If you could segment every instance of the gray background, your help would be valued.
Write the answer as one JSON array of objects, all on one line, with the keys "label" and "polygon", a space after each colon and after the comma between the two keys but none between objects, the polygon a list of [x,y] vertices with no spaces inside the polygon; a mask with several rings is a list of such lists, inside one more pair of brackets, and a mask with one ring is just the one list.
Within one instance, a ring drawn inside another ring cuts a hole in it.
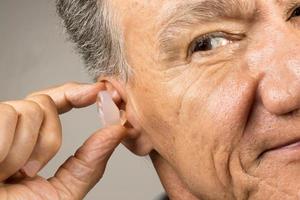
[{"label": "gray background", "polygon": [[[70,81],[87,82],[91,82],[90,78],[84,73],[83,65],[79,57],[74,51],[72,45],[66,39],[63,28],[55,12],[55,4],[54,0],[0,0],[0,93],[0,101],[3,101],[23,98],[27,94],[33,91],[64,83]],[[151,200],[163,191],[159,181],[149,158],[144,158],[138,157],[130,153],[121,145],[115,153],[110,161],[104,177],[100,183],[89,193],[85,199],[90,200],[102,199],[107,200],[115,200],[119,199],[132,200]],[[84,141],[88,136],[100,126],[94,106],[74,111],[61,116],[63,127],[63,144],[61,149],[57,155],[41,173],[44,177],[48,177],[54,174],[59,165],[72,154]]]}]

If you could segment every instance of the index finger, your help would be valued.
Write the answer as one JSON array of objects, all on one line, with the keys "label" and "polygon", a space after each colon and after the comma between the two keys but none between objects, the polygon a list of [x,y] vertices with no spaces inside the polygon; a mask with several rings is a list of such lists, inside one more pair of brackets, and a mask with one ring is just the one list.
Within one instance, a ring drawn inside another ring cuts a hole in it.
[{"label": "index finger", "polygon": [[73,83],[69,83],[56,87],[33,93],[28,97],[30,97],[43,94],[46,95],[50,96],[50,97],[54,102],[56,106],[58,113],[61,114],[69,111],[73,108],[80,108],[88,106],[96,102],[98,92],[105,89],[105,88],[104,84],[99,82],[92,84],[86,84],[71,82]]}]

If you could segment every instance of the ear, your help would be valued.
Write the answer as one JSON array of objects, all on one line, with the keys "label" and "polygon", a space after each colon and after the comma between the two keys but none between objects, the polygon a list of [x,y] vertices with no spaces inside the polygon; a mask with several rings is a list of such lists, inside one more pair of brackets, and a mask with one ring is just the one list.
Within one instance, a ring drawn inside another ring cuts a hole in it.
[{"label": "ear", "polygon": [[124,125],[128,132],[128,137],[124,139],[122,143],[131,151],[137,155],[141,156],[145,156],[149,154],[153,150],[153,146],[151,141],[148,136],[143,130],[136,116],[136,114],[130,101],[126,91],[126,83],[117,79],[110,77],[100,77],[97,81],[103,83],[104,87],[112,96],[113,100],[120,110],[123,110],[121,117],[126,119],[126,123]]}]

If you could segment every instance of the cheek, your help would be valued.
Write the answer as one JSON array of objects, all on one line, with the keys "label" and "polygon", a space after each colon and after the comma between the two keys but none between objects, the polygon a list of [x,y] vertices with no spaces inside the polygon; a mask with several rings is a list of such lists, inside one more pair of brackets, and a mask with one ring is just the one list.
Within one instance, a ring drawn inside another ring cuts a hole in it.
[{"label": "cheek", "polygon": [[184,71],[176,78],[165,80],[165,76],[160,72],[153,70],[143,71],[139,77],[144,78],[136,80],[130,89],[130,100],[135,114],[144,133],[149,135],[155,149],[162,156],[172,165],[179,175],[196,195],[210,194],[212,190],[217,191],[220,195],[225,193],[221,189],[230,184],[228,166],[229,159],[234,149],[238,146],[255,94],[257,83],[247,72],[243,71],[233,70],[229,68],[204,72],[199,70],[199,68],[193,68]]},{"label": "cheek", "polygon": [[172,149],[174,138],[173,132],[176,130],[175,127],[178,123],[178,119],[177,118],[178,114],[179,100],[180,95],[178,93],[180,89],[175,93],[171,91],[170,82],[165,80],[161,74],[155,70],[148,70],[147,72],[145,71],[137,72],[141,74],[139,76],[137,73],[136,77],[144,77],[141,79],[135,79],[134,83],[132,83],[128,91],[130,91],[129,95],[130,107],[132,107],[132,112],[136,119],[143,133],[148,135],[153,145],[155,150],[157,151],[166,158],[170,156],[170,150]]},{"label": "cheek", "polygon": [[[231,140],[237,136],[230,133],[243,130],[249,112],[254,99],[257,86],[256,81],[244,72],[240,71],[221,71],[211,74],[203,74],[191,83],[190,87],[185,91],[180,100],[180,106],[178,112],[178,120],[179,128],[184,128],[184,130],[179,131],[176,136],[179,138],[185,137],[194,139],[199,137],[199,141],[203,141],[207,146],[207,141],[202,140],[211,140],[214,142],[213,146],[220,146],[226,140]],[[206,133],[211,132],[211,134],[203,134],[202,132]],[[182,134],[185,130],[186,134]],[[216,133],[215,137],[212,133]],[[228,130],[228,133],[223,131]]]},{"label": "cheek", "polygon": [[239,145],[253,100],[254,100],[257,82],[243,71],[227,71],[225,72],[221,70],[215,73],[203,75],[196,81],[192,83],[190,88],[186,91],[182,99],[178,119],[178,129],[173,132],[174,136],[174,146],[175,152],[171,162],[190,187],[199,192],[199,188],[202,188],[202,194],[208,193],[212,190],[216,190],[224,185],[230,185],[230,173],[228,169],[229,159],[234,150]]},{"label": "cheek", "polygon": [[[190,68],[192,69],[182,70],[179,74],[178,70],[170,70],[166,73],[160,71],[148,69],[146,70],[135,70],[136,78],[128,90],[130,93],[130,103],[132,106],[134,115],[137,116],[137,120],[145,133],[150,136],[155,148],[164,158],[169,160],[174,159],[174,151],[178,139],[183,142],[185,129],[189,127],[189,122],[182,118],[185,114],[188,120],[191,114],[195,116],[198,114],[197,109],[193,112],[189,112],[192,108],[193,103],[183,102],[187,99],[193,99],[196,105],[202,102],[200,94],[201,88],[196,92],[191,91],[189,90],[198,87],[196,83],[201,75],[201,71],[197,68]],[[141,79],[138,77],[144,77]]]}]

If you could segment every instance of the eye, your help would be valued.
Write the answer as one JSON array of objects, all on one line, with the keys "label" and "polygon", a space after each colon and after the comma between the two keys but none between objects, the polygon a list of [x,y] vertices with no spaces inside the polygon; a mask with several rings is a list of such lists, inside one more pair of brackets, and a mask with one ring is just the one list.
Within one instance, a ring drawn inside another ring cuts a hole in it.
[{"label": "eye", "polygon": [[233,42],[224,35],[216,34],[210,34],[208,35],[202,36],[199,38],[195,40],[196,41],[192,43],[191,53],[200,52],[204,52],[213,50],[220,47],[225,46]]},{"label": "eye", "polygon": [[300,15],[300,7],[299,7],[293,12],[292,17],[299,17]]},{"label": "eye", "polygon": [[[296,21],[294,20],[299,21],[299,18],[298,18],[300,15],[300,8],[299,3],[298,5],[293,7],[293,8],[290,9],[289,16],[290,16],[287,21]],[[298,24],[298,22],[296,23]],[[298,25],[296,26],[298,27]]]}]

